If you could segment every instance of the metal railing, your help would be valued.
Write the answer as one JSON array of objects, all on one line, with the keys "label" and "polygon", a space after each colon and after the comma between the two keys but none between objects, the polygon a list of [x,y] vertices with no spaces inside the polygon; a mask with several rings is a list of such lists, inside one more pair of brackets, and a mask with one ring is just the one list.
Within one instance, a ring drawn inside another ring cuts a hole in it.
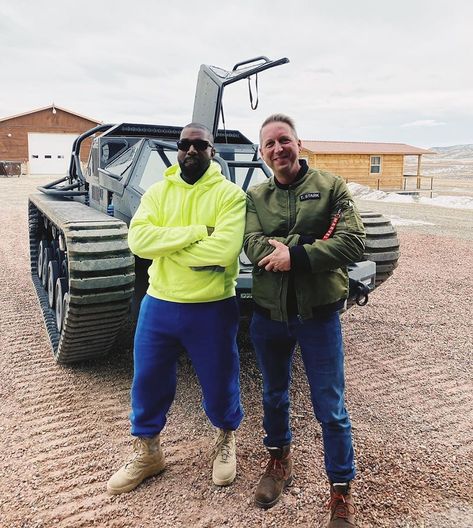
[{"label": "metal railing", "polygon": [[[433,177],[429,177],[415,174],[403,174],[403,190],[426,190],[433,191]],[[414,189],[407,183],[412,181],[415,181],[415,185]],[[427,186],[425,186],[424,182],[427,182]]]},{"label": "metal railing", "polygon": [[344,179],[347,184],[350,183],[355,183],[372,188],[372,189],[381,190],[381,186],[382,182],[380,178],[375,179],[371,178],[355,178],[350,180],[350,179],[345,177]]},{"label": "metal railing", "polygon": [[433,192],[433,182],[434,178],[432,177],[404,174],[403,179],[402,188],[389,186],[382,178],[354,178],[356,179],[343,178],[348,185],[349,182],[367,186],[372,189],[388,192],[412,194],[418,194],[427,192],[432,198]]}]

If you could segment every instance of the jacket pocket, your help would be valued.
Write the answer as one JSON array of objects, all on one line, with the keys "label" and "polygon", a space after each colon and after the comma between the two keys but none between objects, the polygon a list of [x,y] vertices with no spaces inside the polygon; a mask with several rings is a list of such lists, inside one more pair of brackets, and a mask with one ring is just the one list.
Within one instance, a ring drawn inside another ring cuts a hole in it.
[{"label": "jacket pocket", "polygon": [[151,283],[154,290],[160,291],[169,299],[179,302],[204,302],[222,297],[225,291],[225,286],[226,274],[223,268],[215,272],[212,268],[194,270],[189,267],[171,267],[172,271],[163,266],[151,271]]},{"label": "jacket pocket", "polygon": [[341,205],[342,214],[341,217],[342,222],[348,230],[358,232],[364,232],[364,228],[363,223],[360,216],[356,211],[353,203],[350,199]]},{"label": "jacket pocket", "polygon": [[272,310],[279,309],[280,292],[281,292],[282,273],[278,273],[268,272],[262,268],[255,266],[253,269],[253,278],[252,293],[254,301],[264,307]]}]

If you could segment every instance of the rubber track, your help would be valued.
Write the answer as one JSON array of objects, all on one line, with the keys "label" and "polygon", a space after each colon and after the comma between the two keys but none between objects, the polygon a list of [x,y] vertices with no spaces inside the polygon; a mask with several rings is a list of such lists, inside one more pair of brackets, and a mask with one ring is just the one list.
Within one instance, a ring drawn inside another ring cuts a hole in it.
[{"label": "rubber track", "polygon": [[380,213],[362,211],[360,214],[366,231],[365,250],[362,260],[370,260],[376,262],[376,288],[390,277],[397,266],[400,252],[399,249],[399,241],[396,231],[389,220]]},{"label": "rubber track", "polygon": [[[126,316],[129,312],[130,301],[134,290],[134,258],[127,245],[127,227],[125,223],[77,202],[66,202],[43,195],[32,195],[29,202],[29,222],[31,269],[32,278],[37,294],[54,357],[58,363],[70,363],[103,356],[109,353]],[[64,316],[63,330],[60,334],[57,330],[55,312],[49,307],[47,291],[43,287],[37,273],[38,245],[44,215],[64,236],[66,243],[68,264],[69,306]],[[69,219],[68,207],[71,211]]]}]

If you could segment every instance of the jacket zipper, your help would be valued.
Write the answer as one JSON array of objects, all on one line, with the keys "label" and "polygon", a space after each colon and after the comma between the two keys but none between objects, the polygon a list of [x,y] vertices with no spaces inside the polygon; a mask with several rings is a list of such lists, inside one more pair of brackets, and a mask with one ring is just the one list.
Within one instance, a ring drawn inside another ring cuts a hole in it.
[{"label": "jacket zipper", "polygon": [[[281,278],[280,281],[280,306],[282,318],[283,322],[288,320],[287,305],[288,283],[289,279],[289,273],[280,273]],[[287,192],[287,219],[288,217],[287,226],[287,235],[289,235],[291,228],[292,219],[291,218],[291,206],[290,193],[292,192],[289,187],[286,192]]]},{"label": "jacket zipper", "polygon": [[[294,189],[290,186],[287,191],[287,199],[288,215],[287,232],[288,236],[295,224],[295,220],[296,216],[295,211],[296,211],[295,202],[295,193]],[[283,283],[285,287],[285,293],[283,297],[283,301],[282,306],[284,314],[283,320],[288,320],[287,305],[288,289],[289,277],[289,273],[281,273],[282,277]],[[293,285],[295,289],[295,276],[294,278]],[[297,291],[296,293],[296,302],[297,300]],[[299,315],[296,316],[299,318]]]}]

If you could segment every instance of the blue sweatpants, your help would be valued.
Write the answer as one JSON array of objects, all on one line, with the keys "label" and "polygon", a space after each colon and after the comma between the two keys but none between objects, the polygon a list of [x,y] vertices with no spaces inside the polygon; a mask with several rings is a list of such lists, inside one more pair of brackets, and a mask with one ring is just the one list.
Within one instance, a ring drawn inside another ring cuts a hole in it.
[{"label": "blue sweatpants", "polygon": [[352,443],[351,424],[344,402],[344,358],[341,327],[338,311],[326,317],[301,321],[295,317],[286,322],[273,321],[257,313],[253,315],[250,330],[263,380],[263,397],[264,419],[263,423],[266,434],[264,444],[269,447],[281,447],[290,443],[292,438],[289,409],[290,405],[289,392],[291,377],[291,364],[296,343],[299,343],[310,388],[312,403],[315,415],[322,427],[326,473],[331,482],[347,482],[355,477],[354,454]]},{"label": "blue sweatpants", "polygon": [[227,430],[236,430],[241,422],[243,414],[240,398],[239,369],[239,356],[236,340],[239,318],[237,301],[235,297],[209,303],[177,303],[165,301],[146,295],[141,304],[134,342],[134,375],[131,393],[131,434],[137,436],[153,436],[161,432],[166,422],[166,416],[175,397],[177,361],[180,350],[185,349],[194,367],[202,389],[204,409],[213,426]]}]

